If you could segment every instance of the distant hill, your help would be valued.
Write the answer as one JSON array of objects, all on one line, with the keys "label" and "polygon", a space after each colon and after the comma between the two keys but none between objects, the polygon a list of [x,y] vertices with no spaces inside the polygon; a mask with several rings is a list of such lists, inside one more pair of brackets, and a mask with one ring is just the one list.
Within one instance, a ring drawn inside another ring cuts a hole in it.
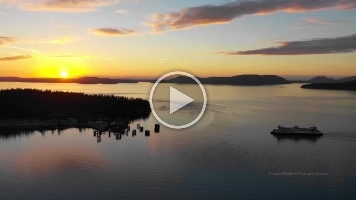
[{"label": "distant hill", "polygon": [[[356,80],[356,76],[352,76],[339,79],[335,79],[323,76],[317,76],[319,77],[315,77],[305,82],[312,83],[343,83],[351,81]],[[293,82],[292,80],[291,82]]]},{"label": "distant hill", "polygon": [[356,76],[349,76],[351,77],[340,78],[342,79],[337,79],[336,82],[342,83],[349,82],[355,80],[356,80]]},{"label": "distant hill", "polygon": [[301,88],[308,89],[320,89],[337,90],[356,90],[356,80],[354,80],[349,82],[343,83],[317,83],[309,84],[301,86]]},{"label": "distant hill", "polygon": [[29,78],[9,77],[0,77],[0,82],[23,82],[44,83],[68,83],[89,84],[107,84],[128,83],[137,83],[137,81],[121,79],[100,78],[96,77],[92,77],[72,78],[65,78],[67,79],[59,78]]},{"label": "distant hill", "polygon": [[309,80],[308,82],[311,83],[335,83],[336,81],[335,79],[326,77],[324,76],[317,76],[319,77],[315,77]]},{"label": "distant hill", "polygon": [[[172,83],[187,84],[195,84],[196,82],[192,79],[186,76],[177,76],[179,77],[175,77],[170,79],[163,80],[160,82],[165,83]],[[202,79],[197,77],[201,82],[202,80]]]},{"label": "distant hill", "polygon": [[[290,82],[283,78],[278,76],[272,75],[238,75],[240,76],[226,77],[218,77],[202,78],[198,78],[202,84],[206,84],[225,85],[252,85],[250,86],[257,85],[264,85],[285,84],[289,84]],[[191,84],[195,84],[195,81],[188,77],[182,76],[180,76],[169,80],[165,80],[161,82],[168,83]]]}]

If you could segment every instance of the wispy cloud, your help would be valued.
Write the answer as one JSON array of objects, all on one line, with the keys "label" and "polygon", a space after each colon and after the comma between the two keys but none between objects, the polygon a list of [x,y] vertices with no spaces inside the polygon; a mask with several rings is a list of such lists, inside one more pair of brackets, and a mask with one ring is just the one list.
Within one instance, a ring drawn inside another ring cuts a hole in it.
[{"label": "wispy cloud", "polygon": [[160,61],[161,64],[163,64],[167,62],[169,60],[165,58],[161,58]]},{"label": "wispy cloud", "polygon": [[328,20],[313,18],[304,18],[302,22],[298,23],[293,26],[295,28],[314,28],[326,26],[342,24],[347,24],[352,22],[350,20],[342,19]]},{"label": "wispy cloud", "polygon": [[5,47],[14,49],[23,50],[21,51],[26,51],[41,55],[43,55],[45,54],[37,50],[33,49],[24,48],[12,46],[5,45],[7,46],[2,46]]},{"label": "wispy cloud", "polygon": [[112,36],[119,36],[134,35],[138,35],[139,33],[133,30],[129,29],[123,29],[107,28],[99,28],[97,29],[91,29],[92,32],[99,35]]},{"label": "wispy cloud", "polygon": [[46,11],[69,12],[86,12],[95,11],[100,7],[108,6],[116,4],[120,2],[120,0],[30,0],[32,1],[26,0],[0,0],[0,5],[3,4],[8,5],[12,5],[24,10],[37,11]]},{"label": "wispy cloud", "polygon": [[219,52],[216,54],[231,55],[300,55],[323,54],[328,54],[347,53],[356,52],[356,34],[342,37],[330,38],[323,38],[313,39],[301,41],[277,42],[281,46],[265,48],[253,50],[241,51],[223,52]]},{"label": "wispy cloud", "polygon": [[351,21],[343,19],[331,20],[327,20],[312,18],[305,18],[307,19],[303,19],[306,21],[312,23],[323,25],[341,24],[351,23],[349,22]]},{"label": "wispy cloud", "polygon": [[42,43],[57,44],[64,44],[74,42],[86,40],[88,40],[88,38],[83,38],[75,36],[76,37],[70,36],[65,36],[61,37],[53,39],[38,41],[38,43]]},{"label": "wispy cloud", "polygon": [[[33,43],[52,44],[63,44],[80,41],[87,40],[89,40],[89,38],[84,38],[76,36],[62,36],[64,37],[60,37],[51,39],[39,39],[29,38],[25,38],[19,39],[21,38],[7,37],[0,37],[0,46],[4,46],[9,44],[17,42],[28,43]],[[20,49],[22,48],[16,47],[8,46],[7,47]]]},{"label": "wispy cloud", "polygon": [[54,58],[63,59],[89,59],[100,58],[111,59],[113,58],[106,57],[102,57],[93,55],[85,54],[79,55],[81,54],[73,54],[55,55],[37,54],[24,54],[26,55],[10,56],[0,57],[0,61],[13,61],[31,59],[35,58],[38,59]]},{"label": "wispy cloud", "polygon": [[20,40],[18,38],[10,37],[1,37],[0,35],[0,46],[1,46],[17,42],[18,41]]},{"label": "wispy cloud", "polygon": [[67,54],[65,55],[58,55],[52,56],[50,57],[61,58],[100,58],[99,56],[89,55],[83,54],[85,55],[71,54]]},{"label": "wispy cloud", "polygon": [[0,57],[0,61],[15,61],[20,60],[31,59],[35,57],[32,55],[20,55],[18,56],[12,56],[4,57]]},{"label": "wispy cloud", "polygon": [[73,26],[61,24],[59,24],[56,26],[63,28],[73,28]]},{"label": "wispy cloud", "polygon": [[269,14],[282,11],[289,12],[302,12],[325,9],[331,8],[348,9],[356,9],[356,4],[355,0],[255,0],[253,1],[239,1],[218,5],[206,5],[195,7],[189,7],[175,12],[171,12],[164,14],[153,14],[151,17],[151,22],[145,23],[144,24],[152,27],[153,32],[157,33],[172,30],[189,29],[196,26],[205,26],[213,24],[225,24],[232,21],[236,18],[247,15],[262,14]]},{"label": "wispy cloud", "polygon": [[286,38],[271,38],[273,39],[261,40],[260,40],[255,43],[271,43],[271,42],[275,43],[276,41],[280,41]]},{"label": "wispy cloud", "polygon": [[127,10],[117,10],[114,12],[121,14],[123,14],[127,12]]}]

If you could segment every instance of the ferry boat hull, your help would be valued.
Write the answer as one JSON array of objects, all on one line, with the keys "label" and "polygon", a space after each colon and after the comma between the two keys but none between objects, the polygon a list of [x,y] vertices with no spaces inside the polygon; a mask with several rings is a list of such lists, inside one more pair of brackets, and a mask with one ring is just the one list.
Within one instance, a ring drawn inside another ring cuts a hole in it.
[{"label": "ferry boat hull", "polygon": [[300,128],[297,126],[291,128],[287,127],[278,126],[276,130],[275,128],[271,133],[271,134],[276,135],[284,135],[307,136],[322,136],[323,134],[323,133],[319,131],[316,127],[304,128]]},{"label": "ferry boat hull", "polygon": [[300,136],[298,135],[309,136],[321,136],[324,134],[320,132],[321,133],[294,133],[280,132],[272,131],[271,134],[276,135],[293,135]]}]

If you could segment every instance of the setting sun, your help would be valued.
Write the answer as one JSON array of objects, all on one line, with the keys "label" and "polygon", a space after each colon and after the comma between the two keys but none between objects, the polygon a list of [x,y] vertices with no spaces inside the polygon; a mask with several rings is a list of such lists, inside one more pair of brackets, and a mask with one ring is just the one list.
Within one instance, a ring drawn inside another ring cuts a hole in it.
[{"label": "setting sun", "polygon": [[68,72],[64,71],[60,72],[60,77],[63,78],[67,78],[69,76]]}]

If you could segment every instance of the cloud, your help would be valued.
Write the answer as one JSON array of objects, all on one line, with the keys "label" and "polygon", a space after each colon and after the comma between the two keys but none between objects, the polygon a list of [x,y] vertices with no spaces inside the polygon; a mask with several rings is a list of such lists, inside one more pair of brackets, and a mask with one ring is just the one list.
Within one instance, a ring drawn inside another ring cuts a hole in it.
[{"label": "cloud", "polygon": [[65,55],[59,55],[53,56],[51,57],[60,58],[99,58],[99,56],[87,55],[82,55],[72,54],[69,54]]},{"label": "cloud", "polygon": [[42,39],[36,39],[32,38],[22,39],[11,37],[0,37],[0,46],[5,46],[5,45],[17,42],[32,43],[39,43],[58,44],[64,44],[72,42],[82,41],[85,40],[89,40],[89,38],[83,38],[76,36],[62,36],[64,37],[60,37],[52,39],[46,39],[48,40]]},{"label": "cloud", "polygon": [[64,44],[74,42],[85,40],[87,40],[86,38],[74,37],[68,36],[64,36],[62,37],[61,37],[53,39],[41,41],[39,41],[39,43],[43,43],[56,44]]},{"label": "cloud", "polygon": [[107,57],[103,57],[91,55],[85,54],[79,55],[81,54],[75,54],[57,55],[44,55],[46,54],[40,55],[29,55],[25,54],[27,55],[12,56],[4,57],[0,57],[0,61],[12,61],[29,59],[36,58],[56,58],[63,59],[61,58],[70,59],[86,59],[103,58],[109,58]]},{"label": "cloud", "polygon": [[0,35],[0,46],[6,45],[12,43],[17,42],[18,40],[18,38],[10,37],[1,37]]},{"label": "cloud", "polygon": [[73,28],[73,26],[69,25],[59,24],[56,26],[63,28]]},{"label": "cloud", "polygon": [[295,28],[314,28],[326,26],[341,24],[347,24],[352,22],[349,20],[343,19],[331,20],[327,20],[312,18],[307,18],[302,21],[303,22],[298,23],[293,26]]},{"label": "cloud", "polygon": [[127,10],[117,10],[114,12],[118,13],[123,14],[127,12]]},{"label": "cloud", "polygon": [[15,49],[21,50],[24,51],[28,51],[36,54],[43,55],[45,54],[37,50],[33,49],[23,48],[12,46],[2,46],[5,47]]},{"label": "cloud", "polygon": [[356,52],[356,34],[342,37],[330,38],[324,38],[314,39],[302,41],[277,42],[280,46],[253,50],[243,51],[222,52],[218,52],[217,54],[230,55],[301,55],[322,54],[326,54],[347,53]]},{"label": "cloud", "polygon": [[69,12],[85,12],[96,11],[99,7],[108,6],[116,4],[120,2],[120,0],[30,0],[32,1],[26,0],[0,0],[0,4],[13,5],[23,10],[36,11],[46,11]]},{"label": "cloud", "polygon": [[0,57],[0,61],[16,61],[18,60],[31,59],[35,57],[32,55],[21,55],[19,56],[14,56],[4,57]]},{"label": "cloud", "polygon": [[244,15],[265,14],[269,14],[282,11],[289,12],[302,12],[325,9],[331,8],[348,9],[356,9],[356,0],[254,0],[252,1],[239,1],[218,5],[206,5],[195,7],[190,7],[174,12],[163,14],[153,14],[151,17],[151,22],[144,24],[152,27],[154,33],[158,33],[171,30],[189,29],[196,26],[204,26],[214,24],[225,24],[231,22],[236,18],[246,16]]},{"label": "cloud", "polygon": [[97,29],[91,29],[92,32],[99,35],[112,36],[119,36],[134,35],[138,35],[139,33],[133,30],[129,29],[122,29],[106,28],[99,28]]},{"label": "cloud", "polygon": [[350,23],[350,21],[348,20],[343,19],[333,20],[327,20],[312,18],[305,18],[307,19],[303,19],[306,21],[312,23],[323,25],[341,24]]},{"label": "cloud", "polygon": [[64,59],[106,59],[113,60],[115,59],[111,57],[99,56],[87,54],[65,54],[63,55],[57,55],[49,56],[49,57],[61,59],[63,58]]},{"label": "cloud", "polygon": [[273,39],[261,40],[260,40],[255,43],[267,43],[271,42],[276,43],[274,42],[279,41],[284,39],[286,38],[271,38]]}]

